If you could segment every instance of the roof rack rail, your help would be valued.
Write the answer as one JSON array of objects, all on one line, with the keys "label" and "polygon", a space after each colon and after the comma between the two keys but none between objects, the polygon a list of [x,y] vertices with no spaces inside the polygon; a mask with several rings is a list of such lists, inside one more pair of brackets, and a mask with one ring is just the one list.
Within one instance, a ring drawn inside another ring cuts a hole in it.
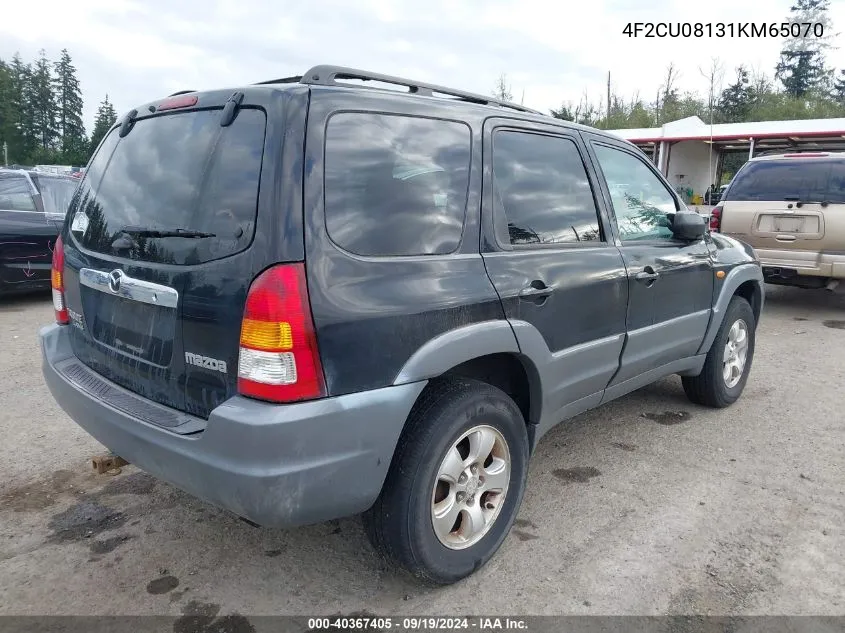
[{"label": "roof rack rail", "polygon": [[302,83],[311,85],[334,86],[343,85],[336,80],[355,79],[366,81],[376,81],[394,85],[407,87],[410,93],[428,96],[432,96],[437,94],[455,97],[461,100],[484,105],[494,105],[519,111],[544,116],[548,116],[541,112],[521,105],[491,97],[432,84],[340,66],[328,65],[319,65],[313,67],[297,80]]},{"label": "roof rack rail", "polygon": [[197,91],[195,90],[181,90],[168,95],[168,97],[178,96],[179,95],[193,93]]},{"label": "roof rack rail", "polygon": [[302,81],[302,76],[290,76],[290,77],[268,80],[258,82],[253,85],[260,85],[282,83],[296,83]]}]

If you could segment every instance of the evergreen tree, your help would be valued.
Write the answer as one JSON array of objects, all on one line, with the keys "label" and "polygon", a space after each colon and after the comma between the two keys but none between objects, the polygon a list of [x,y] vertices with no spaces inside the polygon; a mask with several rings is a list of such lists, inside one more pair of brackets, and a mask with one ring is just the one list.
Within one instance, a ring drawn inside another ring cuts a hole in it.
[{"label": "evergreen tree", "polygon": [[10,162],[29,163],[37,146],[37,132],[31,112],[33,98],[32,71],[31,64],[24,64],[17,52],[13,57],[10,65],[11,73],[11,91],[10,114],[14,130],[9,152],[10,156]]},{"label": "evergreen tree", "polygon": [[840,70],[839,77],[835,79],[831,93],[831,96],[838,105],[845,107],[845,70]]},{"label": "evergreen tree", "polygon": [[117,114],[107,95],[99,105],[90,142],[90,154],[95,151],[100,142],[117,119]]},{"label": "evergreen tree", "polygon": [[88,146],[82,119],[83,103],[79,82],[76,76],[76,70],[67,49],[62,49],[60,61],[55,63],[54,91],[56,96],[57,110],[57,124],[61,139],[62,161],[67,164],[78,165],[87,163]]},{"label": "evergreen tree", "polygon": [[812,28],[806,38],[804,37],[804,25],[800,37],[786,38],[776,70],[776,79],[780,80],[787,94],[795,98],[804,98],[811,90],[821,88],[829,75],[825,65],[824,52],[830,48],[829,40],[831,36],[832,24],[828,14],[829,0],[796,0],[796,4],[791,7],[787,21],[794,23],[820,24],[824,32],[823,37],[816,37]]},{"label": "evergreen tree", "polygon": [[58,143],[58,138],[56,97],[54,93],[51,66],[44,50],[42,49],[31,73],[31,101],[28,105],[31,109],[31,115],[37,136],[38,149],[37,158],[44,160],[51,160]]},{"label": "evergreen tree", "polygon": [[571,110],[571,105],[566,104],[562,104],[559,109],[554,109],[550,110],[550,114],[555,118],[562,120],[569,121],[574,121],[574,115]]},{"label": "evergreen tree", "polygon": [[736,70],[736,81],[723,90],[717,105],[717,111],[720,121],[729,123],[746,121],[753,105],[754,95],[750,82],[749,73],[745,67],[741,65]]}]

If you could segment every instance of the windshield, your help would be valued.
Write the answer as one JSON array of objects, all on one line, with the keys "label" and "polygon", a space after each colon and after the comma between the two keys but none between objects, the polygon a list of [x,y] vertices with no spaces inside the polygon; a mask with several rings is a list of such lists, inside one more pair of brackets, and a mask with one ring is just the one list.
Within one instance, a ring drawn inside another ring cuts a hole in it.
[{"label": "windshield", "polygon": [[725,201],[777,201],[792,200],[804,202],[810,201],[840,203],[845,203],[845,160],[839,159],[820,160],[815,158],[796,158],[776,159],[747,163],[730,184],[725,196]]},{"label": "windshield", "polygon": [[[263,110],[243,108],[230,126],[220,127],[221,110],[190,111],[138,120],[128,134],[121,140],[116,129],[109,134],[92,162],[71,206],[71,233],[82,247],[97,252],[139,260],[178,264],[195,264],[213,260],[244,250],[251,242],[254,231],[266,120]],[[188,239],[184,233],[202,234]]]},{"label": "windshield", "polygon": [[41,194],[45,212],[50,215],[58,215],[65,216],[79,181],[72,180],[39,175],[32,177]]}]

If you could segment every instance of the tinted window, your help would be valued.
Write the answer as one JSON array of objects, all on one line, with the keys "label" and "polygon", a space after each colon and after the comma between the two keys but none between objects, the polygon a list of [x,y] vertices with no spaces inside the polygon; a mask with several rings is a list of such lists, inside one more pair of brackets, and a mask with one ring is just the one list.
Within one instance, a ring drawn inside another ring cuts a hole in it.
[{"label": "tinted window", "polygon": [[576,243],[601,239],[597,212],[592,192],[578,148],[573,141],[563,138],[508,131],[495,132],[493,143],[493,167],[494,203],[502,206],[507,222],[508,239],[513,245]]},{"label": "tinted window", "polygon": [[446,254],[457,249],[461,237],[466,203],[471,146],[470,130],[465,124],[403,116],[354,113],[339,113],[330,118],[326,134],[325,181],[325,212],[327,231],[334,242],[348,251],[365,256],[391,256]]},{"label": "tinted window", "polygon": [[0,210],[25,211],[36,211],[36,207],[34,202],[29,184],[25,176],[18,174],[0,174]]},{"label": "tinted window", "polygon": [[[142,260],[184,264],[200,263],[242,251],[250,243],[254,230],[264,140],[265,116],[261,110],[244,108],[229,127],[219,126],[220,110],[187,112],[139,120],[127,136],[119,140],[117,130],[112,131],[95,157],[71,205],[71,231],[83,247],[100,252]],[[212,235],[197,238],[144,236],[142,232],[178,229]]]},{"label": "tinted window", "polygon": [[78,184],[78,181],[63,178],[48,177],[40,175],[32,177],[41,194],[45,212],[49,214],[65,216],[72,198]]},{"label": "tinted window", "polygon": [[677,210],[674,198],[662,182],[643,161],[630,153],[605,146],[595,145],[594,148],[609,190],[621,240],[632,240],[671,239],[673,235],[670,226],[669,214],[674,214]]},{"label": "tinted window", "polygon": [[797,198],[802,201],[827,201],[845,204],[845,160],[821,160],[795,157],[790,159],[777,159],[747,163],[734,179],[725,195],[726,201],[780,201],[790,198]]}]

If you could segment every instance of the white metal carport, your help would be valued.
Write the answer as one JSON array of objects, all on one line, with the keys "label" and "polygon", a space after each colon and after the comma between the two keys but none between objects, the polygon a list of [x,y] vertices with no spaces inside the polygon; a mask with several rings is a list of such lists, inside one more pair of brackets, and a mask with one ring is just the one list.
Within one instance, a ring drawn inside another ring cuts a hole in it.
[{"label": "white metal carport", "polygon": [[845,118],[750,122],[711,125],[694,116],[664,124],[661,128],[615,130],[609,132],[632,142],[645,152],[678,191],[683,193],[691,190],[693,197],[685,196],[690,203],[697,196],[703,197],[709,185],[720,182],[723,155],[730,152],[741,152],[746,159],[766,153],[779,153],[799,151],[845,151]]}]

